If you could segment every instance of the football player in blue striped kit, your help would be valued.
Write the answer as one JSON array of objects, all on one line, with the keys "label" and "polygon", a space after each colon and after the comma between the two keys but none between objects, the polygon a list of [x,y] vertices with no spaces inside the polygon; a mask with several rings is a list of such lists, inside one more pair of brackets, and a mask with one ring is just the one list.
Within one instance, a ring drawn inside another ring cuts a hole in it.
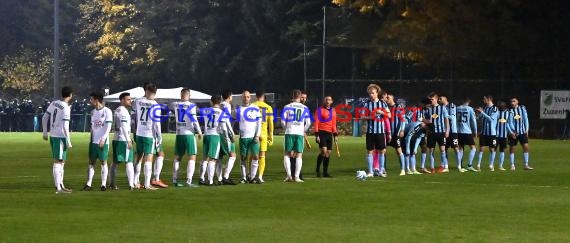
[{"label": "football player in blue striped kit", "polygon": [[[378,98],[381,91],[381,87],[375,84],[370,84],[367,89],[370,99],[364,103],[360,118],[367,121],[366,144],[368,172],[367,177],[373,177],[373,156],[374,152],[378,153],[381,166],[384,164],[384,156],[386,149],[386,141],[390,140],[389,120],[391,116],[390,111],[386,103]],[[386,177],[386,174],[381,173],[381,177]]]},{"label": "football player in blue striped kit", "polygon": [[[438,104],[438,96],[434,91],[427,96],[430,101],[430,107],[428,107],[424,114],[425,119],[423,120],[427,124],[433,124],[432,133],[428,135],[427,139],[427,143],[428,151],[430,156],[431,168],[431,173],[435,173],[435,159],[434,154],[435,144],[437,143],[439,147],[441,158],[441,164],[440,168],[438,172],[443,173],[449,172],[449,170],[445,168],[447,161],[445,150],[446,140],[449,136],[449,115],[446,108]],[[426,168],[422,168],[422,172],[423,170]]]},{"label": "football player in blue striped kit", "polygon": [[495,151],[497,142],[496,139],[496,129],[498,117],[499,112],[497,107],[493,103],[493,98],[490,94],[483,97],[483,101],[485,105],[485,108],[478,107],[476,110],[480,115],[482,119],[483,127],[479,141],[479,155],[478,160],[477,171],[481,171],[480,167],[483,155],[484,148],[488,147],[490,151],[490,162],[489,169],[494,172],[494,169],[492,165],[495,159],[496,153]]},{"label": "football player in blue striped kit", "polygon": [[470,148],[468,162],[467,166],[467,170],[475,172],[478,171],[474,168],[472,163],[476,153],[475,141],[474,139],[477,135],[477,123],[475,113],[473,108],[469,106],[471,101],[468,97],[461,106],[457,106],[457,126],[459,149],[460,161],[462,161],[464,153],[464,148],[467,144]]},{"label": "football player in blue striped kit", "polygon": [[[499,105],[499,113],[497,127],[497,144],[499,151],[499,165],[498,169],[502,171],[506,170],[502,167],[505,159],[505,155],[504,152],[507,146],[507,139],[509,135],[513,133],[513,118],[512,111],[508,107],[506,100],[500,100]],[[493,165],[491,163],[491,168]]]},{"label": "football player in blue striped kit", "polygon": [[416,169],[416,157],[415,159],[417,149],[421,142],[425,136],[427,130],[428,125],[419,121],[414,122],[406,123],[404,141],[403,143],[406,162],[408,171],[412,174],[421,174]]},{"label": "football player in blue striped kit", "polygon": [[[464,169],[463,170],[460,155],[459,146],[457,128],[457,106],[453,103],[449,101],[448,96],[444,94],[439,94],[439,103],[444,106],[447,110],[449,115],[450,133],[449,137],[446,141],[446,153],[447,155],[447,148],[451,148],[455,151],[457,166],[458,171],[462,173],[468,171]],[[449,169],[448,162],[445,166],[445,169]]]},{"label": "football player in blue striped kit", "polygon": [[[422,122],[424,119],[424,113],[426,109],[426,106],[431,102],[426,98],[417,104],[417,105],[418,106],[407,109],[406,114],[407,124],[410,124],[412,122]],[[421,149],[421,168],[423,168],[422,173],[426,173],[428,174],[432,173],[430,171],[425,169],[425,163],[427,155],[426,137],[425,135],[420,138],[420,140],[419,145]]]},{"label": "football player in blue striped kit", "polygon": [[401,169],[400,176],[403,176],[407,174],[413,174],[409,169],[406,171],[407,167],[405,163],[405,158],[402,149],[403,142],[406,125],[405,112],[405,107],[401,104],[395,102],[393,94],[387,94],[387,103],[391,112],[392,116],[390,119],[391,134],[393,134],[393,136],[389,143],[395,150],[400,162]]},{"label": "football player in blue striped kit", "polygon": [[[421,172],[421,173],[425,173],[429,174],[431,173],[430,171],[425,169],[425,162],[426,162],[427,155],[428,149],[426,145],[426,136],[424,136],[421,140],[419,145],[421,149],[421,168],[424,168]],[[424,118],[424,114],[427,108],[427,107],[431,102],[426,97],[422,102],[418,103],[417,109],[415,110],[417,121],[423,122]]]},{"label": "football player in blue striped kit", "polygon": [[529,166],[529,153],[528,136],[529,124],[528,115],[527,111],[525,107],[519,104],[519,99],[515,97],[511,99],[511,110],[513,113],[513,119],[514,133],[509,137],[510,155],[511,166],[511,170],[515,170],[514,162],[515,160],[514,156],[515,148],[519,141],[523,149],[524,166],[525,170],[533,170],[533,168]]}]

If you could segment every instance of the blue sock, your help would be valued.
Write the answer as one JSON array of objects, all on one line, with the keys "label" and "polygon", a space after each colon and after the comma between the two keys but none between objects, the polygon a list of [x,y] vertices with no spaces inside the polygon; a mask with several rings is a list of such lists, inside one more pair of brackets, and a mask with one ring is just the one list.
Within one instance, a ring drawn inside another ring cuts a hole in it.
[{"label": "blue sock", "polygon": [[478,161],[478,167],[480,167],[482,161],[483,153],[484,152],[479,152]]},{"label": "blue sock", "polygon": [[405,156],[404,159],[404,166],[409,172],[410,170],[409,171],[410,165],[410,156],[408,155],[409,156]]},{"label": "blue sock", "polygon": [[468,164],[469,167],[472,167],[474,158],[476,153],[476,150],[475,149],[471,149],[469,153]]},{"label": "blue sock", "polygon": [[378,159],[379,157],[379,161],[381,172],[385,170],[385,154],[379,154]]},{"label": "blue sock", "polygon": [[367,157],[368,169],[369,173],[373,173],[373,156],[372,154],[368,154]]},{"label": "blue sock", "polygon": [[426,157],[427,157],[426,153],[422,153],[421,156],[421,168],[425,168]]},{"label": "blue sock", "polygon": [[460,168],[462,167],[462,151],[457,151],[456,154],[457,167]]},{"label": "blue sock", "polygon": [[415,154],[412,154],[410,158],[411,167],[412,171],[416,171],[416,159]]},{"label": "blue sock", "polygon": [[496,152],[494,151],[493,150],[490,154],[490,166],[493,166],[494,165],[495,155],[496,157]]},{"label": "blue sock", "polygon": [[500,152],[499,155],[499,167],[501,167],[502,169],[504,161],[505,157],[505,153],[504,152]]},{"label": "blue sock", "polygon": [[515,157],[514,153],[510,153],[510,158],[511,166],[514,166],[515,164]]},{"label": "blue sock", "polygon": [[527,152],[525,152],[523,153],[524,161],[525,166],[528,166],[529,162],[529,153]]},{"label": "blue sock", "polygon": [[432,169],[435,168],[435,163],[434,152],[431,152],[430,155],[430,164]]},{"label": "blue sock", "polygon": [[447,168],[447,157],[446,152],[441,152],[441,158],[442,162],[441,166],[444,168]]},{"label": "blue sock", "polygon": [[401,170],[405,170],[406,169],[406,165],[405,160],[403,153],[399,155],[400,162],[401,168]]}]

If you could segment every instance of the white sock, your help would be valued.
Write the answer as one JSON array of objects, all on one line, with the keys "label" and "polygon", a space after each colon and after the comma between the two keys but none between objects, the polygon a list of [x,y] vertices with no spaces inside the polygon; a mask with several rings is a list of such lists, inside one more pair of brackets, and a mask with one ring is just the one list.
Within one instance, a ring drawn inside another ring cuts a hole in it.
[{"label": "white sock", "polygon": [[[405,157],[403,153],[402,153],[398,155],[399,157],[400,164],[401,166],[401,170],[404,171],[409,167],[407,166]],[[409,169],[408,170],[409,172]]]},{"label": "white sock", "polygon": [[102,184],[100,185],[105,186],[106,186],[107,179],[108,173],[108,165],[106,163],[101,166],[101,174]]},{"label": "white sock", "polygon": [[207,173],[208,169],[208,161],[202,161],[201,166],[200,179],[204,181],[205,181],[205,174]]},{"label": "white sock", "polygon": [[251,174],[250,174],[252,179],[254,179],[257,175],[257,173],[259,165],[259,161],[257,160],[252,160],[251,169]]},{"label": "white sock", "polygon": [[476,149],[471,149],[469,153],[468,164],[469,167],[472,167],[473,160],[475,156],[476,152]]},{"label": "white sock", "polygon": [[134,167],[133,163],[126,162],[126,172],[129,185],[129,186],[134,188],[135,187],[134,174]]},{"label": "white sock", "polygon": [[141,168],[142,162],[137,162],[135,166],[134,167],[134,179],[135,185],[140,184],[140,180]]},{"label": "white sock", "polygon": [[180,162],[181,161],[175,160],[174,160],[173,164],[173,168],[172,181],[173,183],[177,183],[177,178]]},{"label": "white sock", "polygon": [[431,152],[430,155],[430,163],[431,169],[434,169],[435,167],[435,160],[434,153],[436,152]]},{"label": "white sock", "polygon": [[187,184],[192,184],[192,180],[195,169],[195,160],[190,160],[188,161],[187,172]]},{"label": "white sock", "polygon": [[425,168],[425,164],[427,155],[426,153],[422,153],[421,156],[421,168]]},{"label": "white sock", "polygon": [[456,151],[455,154],[456,156],[457,168],[460,169],[462,168],[461,161],[462,156],[462,152],[460,151]]},{"label": "white sock", "polygon": [[515,157],[514,153],[510,153],[510,160],[511,166],[514,166],[515,164]]},{"label": "white sock", "polygon": [[213,184],[214,176],[216,167],[216,163],[215,160],[213,160],[208,162],[208,176],[209,184]]},{"label": "white sock", "polygon": [[237,157],[229,157],[226,169],[224,174],[224,178],[227,179],[229,179],[230,174],[235,162],[236,158]]},{"label": "white sock", "polygon": [[160,181],[160,176],[163,165],[164,157],[162,156],[160,156],[156,158],[156,160],[154,170],[154,179],[158,181],[159,179]]},{"label": "white sock", "polygon": [[54,163],[52,168],[52,172],[54,180],[54,184],[56,188],[57,191],[62,190],[60,181],[62,181],[61,176],[62,178],[62,171],[61,167],[62,167],[60,163]]},{"label": "white sock", "polygon": [[416,170],[416,155],[414,154],[412,154],[410,158],[410,162],[412,171],[415,172]]},{"label": "white sock", "polygon": [[246,179],[247,177],[247,171],[246,173],[247,169],[246,162],[245,160],[241,160],[240,162],[240,166],[241,170],[242,179]]},{"label": "white sock", "polygon": [[529,165],[529,153],[527,152],[523,152],[524,163],[526,167],[527,166]]},{"label": "white sock", "polygon": [[117,170],[118,164],[116,163],[112,163],[111,166],[109,173],[109,177],[111,182],[110,181],[110,185],[115,185],[116,187],[116,180]]},{"label": "white sock", "polygon": [[63,163],[65,162],[61,163],[61,170],[60,168],[61,174],[61,187],[64,188],[65,188],[63,181],[65,168],[65,163]]},{"label": "white sock", "polygon": [[296,157],[296,162],[295,175],[295,179],[298,179],[299,178],[302,167],[302,158],[298,157],[297,159]]},{"label": "white sock", "polygon": [[144,186],[148,188],[150,187],[150,183],[152,175],[152,161],[146,161],[144,164]]},{"label": "white sock", "polygon": [[216,159],[216,171],[217,179],[218,181],[222,181],[223,173],[223,165],[222,160],[218,159],[217,161]]},{"label": "white sock", "polygon": [[291,176],[290,157],[288,156],[284,156],[284,164],[285,170],[287,177],[288,178],[292,177]]},{"label": "white sock", "polygon": [[478,162],[477,166],[480,167],[482,161],[483,153],[484,152],[479,152]]},{"label": "white sock", "polygon": [[87,172],[88,174],[88,179],[86,185],[90,187],[92,186],[92,183],[95,171],[94,172],[94,167],[91,163],[90,165],[89,163]]},{"label": "white sock", "polygon": [[503,168],[504,158],[505,160],[505,154],[504,152],[500,152],[499,155],[499,167]]},{"label": "white sock", "polygon": [[459,151],[458,152],[457,157],[458,161],[458,165],[460,166],[462,165],[462,161],[464,153],[464,152],[465,151],[461,150]]}]

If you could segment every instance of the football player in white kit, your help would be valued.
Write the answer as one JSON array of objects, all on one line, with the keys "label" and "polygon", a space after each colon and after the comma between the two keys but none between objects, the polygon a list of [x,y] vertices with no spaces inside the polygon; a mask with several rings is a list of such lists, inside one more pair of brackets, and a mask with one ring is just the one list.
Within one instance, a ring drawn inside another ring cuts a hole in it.
[{"label": "football player in white kit", "polygon": [[[192,183],[192,178],[195,170],[195,166],[197,150],[197,145],[196,136],[200,141],[202,138],[202,132],[197,119],[197,109],[195,104],[189,101],[190,99],[190,89],[184,87],[181,91],[181,101],[174,102],[170,104],[170,109],[174,111],[176,122],[175,156],[173,164],[173,169],[172,182],[175,187],[181,187],[185,186],[192,187],[196,187],[198,186]],[[178,172],[181,160],[186,153],[189,157],[187,169],[187,179],[186,184],[178,183]]]},{"label": "football player in white kit", "polygon": [[87,173],[87,181],[82,190],[85,191],[90,191],[91,189],[93,178],[95,172],[94,167],[98,159],[101,163],[101,191],[105,191],[108,172],[108,167],[107,163],[109,150],[109,136],[112,125],[113,114],[111,110],[103,105],[103,94],[100,92],[95,92],[90,94],[90,102],[93,107],[91,114],[91,135],[89,147],[89,161]]},{"label": "football player in white kit", "polygon": [[112,143],[113,157],[113,163],[110,169],[110,188],[113,190],[117,190],[116,182],[117,168],[120,163],[125,163],[126,168],[126,172],[130,190],[132,190],[136,187],[134,180],[134,169],[133,162],[134,158],[133,147],[133,142],[131,138],[131,116],[130,111],[132,100],[129,93],[125,92],[120,95],[119,98],[121,105],[114,111],[114,125],[115,131]]},{"label": "football player in white kit", "polygon": [[[156,152],[156,148],[162,144],[162,137],[161,133],[160,120],[154,117],[158,112],[156,110],[161,108],[154,99],[157,89],[154,84],[150,84],[144,88],[146,88],[144,97],[137,99],[134,104],[136,123],[137,124],[135,142],[136,142],[137,158],[136,162],[143,160],[144,164],[144,188],[148,190],[154,190],[158,189],[150,185],[150,181],[152,176],[153,169],[152,165],[153,157]],[[140,173],[140,169],[137,168],[135,176],[136,181]],[[140,188],[140,185],[136,185],[137,188]]]},{"label": "football player in white kit", "polygon": [[[66,86],[61,89],[62,100],[51,102],[42,118],[43,139],[47,141],[49,132],[49,139],[52,152],[53,162],[52,172],[57,194],[66,193],[71,193],[71,190],[66,188],[63,183],[64,171],[64,166],[66,159],[67,149],[72,147],[70,138],[69,127],[71,109],[70,108],[69,103],[72,97],[72,89]],[[50,123],[48,131],[48,122]]]}]

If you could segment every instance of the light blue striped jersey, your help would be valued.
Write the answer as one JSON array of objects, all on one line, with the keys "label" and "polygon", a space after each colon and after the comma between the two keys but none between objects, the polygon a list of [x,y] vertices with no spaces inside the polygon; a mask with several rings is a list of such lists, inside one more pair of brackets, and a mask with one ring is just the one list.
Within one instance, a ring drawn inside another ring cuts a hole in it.
[{"label": "light blue striped jersey", "polygon": [[480,114],[482,118],[483,128],[482,135],[491,136],[496,136],[496,125],[497,127],[498,116],[499,112],[497,107],[493,105],[484,108],[482,113]]},{"label": "light blue striped jersey", "polygon": [[375,110],[388,111],[388,106],[385,101],[379,100],[375,101],[369,100],[363,104],[363,107],[367,109],[370,117],[374,118],[367,121],[367,134],[382,134],[386,133],[383,120],[387,116],[383,113],[378,115],[375,114]]},{"label": "light blue striped jersey", "polygon": [[394,136],[405,130],[406,123],[405,114],[406,113],[405,108],[403,105],[396,103],[395,102],[394,106],[390,107],[391,115],[390,122],[391,120],[391,134],[395,134]]},{"label": "light blue striped jersey", "polygon": [[500,110],[499,112],[497,126],[497,138],[507,138],[510,133],[512,133],[513,129],[513,113],[508,109],[504,109],[506,110]]},{"label": "light blue striped jersey", "polygon": [[513,124],[515,132],[515,133],[519,134],[523,134],[528,132],[529,128],[529,124],[528,115],[526,108],[521,105],[519,106],[510,110],[513,112]]},{"label": "light blue striped jersey", "polygon": [[449,114],[448,116],[447,110],[444,106],[438,105],[436,106],[429,107],[425,110],[424,115],[425,119],[430,120],[433,124],[433,130],[431,130],[435,133],[444,133],[448,130],[445,124],[445,119],[448,119]]}]

